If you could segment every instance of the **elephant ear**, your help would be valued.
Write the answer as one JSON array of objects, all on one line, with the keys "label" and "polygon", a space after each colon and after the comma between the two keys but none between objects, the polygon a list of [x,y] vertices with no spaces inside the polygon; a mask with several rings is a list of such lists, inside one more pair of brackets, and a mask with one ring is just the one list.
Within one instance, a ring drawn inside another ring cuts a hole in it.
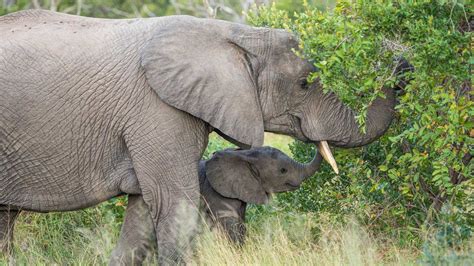
[{"label": "elephant ear", "polygon": [[200,19],[189,17],[172,17],[159,26],[152,38],[144,49],[142,55],[142,63],[148,83],[163,101],[172,106],[188,113],[205,121],[218,130],[238,142],[252,146],[261,146],[263,142],[263,116],[257,96],[256,76],[254,72],[258,61],[248,48],[237,41],[246,38],[235,38],[235,36],[245,36],[247,31],[251,31],[251,27],[215,20]]},{"label": "elephant ear", "polygon": [[247,151],[232,151],[226,150],[215,153],[213,157],[206,162],[206,176],[213,189],[223,196],[230,198],[236,198],[248,203],[259,204],[264,204],[268,202],[268,197],[258,177],[258,171],[254,169],[251,162],[255,159],[247,154]]}]

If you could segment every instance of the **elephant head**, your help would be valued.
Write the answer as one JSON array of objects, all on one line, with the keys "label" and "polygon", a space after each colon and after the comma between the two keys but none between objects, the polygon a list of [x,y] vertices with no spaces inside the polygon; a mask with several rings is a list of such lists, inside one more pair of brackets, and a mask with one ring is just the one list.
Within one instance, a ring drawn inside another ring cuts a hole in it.
[{"label": "elephant head", "polygon": [[317,143],[324,158],[329,161],[337,173],[337,167],[327,144],[342,147],[354,147],[364,145],[376,139],[386,131],[393,116],[395,100],[393,90],[389,88],[385,89],[386,97],[377,99],[368,110],[366,135],[360,132],[352,110],[346,106],[332,93],[324,94],[318,80],[310,87],[307,82],[308,75],[315,70],[311,63],[298,57],[293,50],[298,48],[298,40],[294,35],[283,30],[255,27],[215,20],[199,19],[183,16],[167,20],[156,31],[142,53],[142,63],[148,83],[163,101],[170,105],[205,121],[225,138],[242,147],[260,147],[263,143],[264,131],[279,133],[292,136],[303,141]]},{"label": "elephant head", "polygon": [[212,188],[218,193],[224,197],[238,199],[246,203],[261,204],[268,203],[270,193],[291,191],[297,189],[305,179],[311,176],[317,171],[320,166],[322,158],[319,152],[310,163],[304,164],[295,161],[277,149],[269,147],[261,147],[248,150],[232,149],[216,152],[211,159],[206,162],[205,166],[206,176]]},{"label": "elephant head", "polygon": [[211,226],[216,225],[222,229],[232,242],[241,245],[244,241],[246,229],[244,222],[247,203],[262,204],[268,202],[270,193],[291,191],[297,189],[305,179],[313,175],[319,168],[323,157],[318,153],[310,163],[304,164],[295,161],[277,149],[269,147],[261,147],[248,150],[228,149],[215,153],[210,160],[201,162],[200,166],[201,192],[204,202],[205,209],[207,214],[205,218]]}]

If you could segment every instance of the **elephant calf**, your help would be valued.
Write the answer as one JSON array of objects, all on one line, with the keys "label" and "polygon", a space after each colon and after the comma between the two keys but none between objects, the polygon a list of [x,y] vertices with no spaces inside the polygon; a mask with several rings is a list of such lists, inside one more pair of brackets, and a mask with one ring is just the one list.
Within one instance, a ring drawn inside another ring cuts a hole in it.
[{"label": "elephant calf", "polygon": [[[277,149],[269,147],[262,147],[248,150],[228,149],[217,152],[208,160],[201,161],[199,167],[200,190],[202,199],[201,206],[202,213],[206,221],[211,228],[219,227],[231,241],[239,245],[243,244],[246,230],[244,223],[247,203],[264,204],[268,202],[271,193],[290,191],[297,189],[304,180],[314,174],[321,164],[322,158],[319,152],[309,164],[302,164],[295,161]],[[129,200],[126,218],[122,230],[118,246],[113,252],[111,264],[140,264],[155,241],[152,221],[147,208],[140,196],[131,196]]]}]

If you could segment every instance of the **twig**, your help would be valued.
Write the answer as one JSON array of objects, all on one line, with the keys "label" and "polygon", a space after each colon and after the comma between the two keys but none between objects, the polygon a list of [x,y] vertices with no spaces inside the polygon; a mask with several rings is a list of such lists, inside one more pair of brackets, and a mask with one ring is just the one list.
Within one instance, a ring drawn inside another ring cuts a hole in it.
[{"label": "twig", "polygon": [[141,14],[136,5],[135,0],[131,1],[131,6],[134,13],[135,17],[140,18],[142,17]]},{"label": "twig", "polygon": [[81,13],[83,1],[81,0],[77,0],[77,10],[76,15],[80,15]]},{"label": "twig", "polygon": [[56,10],[57,12],[57,7],[56,0],[51,0],[50,3],[50,10],[55,12]]},{"label": "twig", "polygon": [[147,6],[146,4],[142,6],[144,7],[142,8],[145,13],[146,13],[148,17],[156,17],[157,15],[150,10]]},{"label": "twig", "polygon": [[41,5],[39,4],[38,0],[32,0],[33,7],[36,9],[41,9]]},{"label": "twig", "polygon": [[391,51],[400,51],[404,53],[410,50],[410,48],[397,42],[384,38],[382,41],[382,47],[383,47]]}]

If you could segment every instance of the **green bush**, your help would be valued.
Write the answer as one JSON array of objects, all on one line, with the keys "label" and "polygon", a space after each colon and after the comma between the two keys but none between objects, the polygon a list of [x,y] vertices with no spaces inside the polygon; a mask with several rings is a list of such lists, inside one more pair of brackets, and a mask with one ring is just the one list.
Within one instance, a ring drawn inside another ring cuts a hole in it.
[{"label": "green bush", "polygon": [[[409,75],[410,81],[397,105],[397,117],[389,131],[379,140],[365,147],[351,150],[336,149],[335,154],[342,173],[337,177],[327,165],[297,192],[279,196],[279,203],[286,208],[332,214],[339,220],[347,214],[355,215],[378,231],[405,235],[404,239],[413,239],[415,233],[440,221],[439,214],[441,209],[453,220],[459,221],[469,230],[473,230],[473,190],[474,186],[473,169],[470,159],[473,153],[473,124],[474,106],[471,100],[472,95],[470,70],[474,61],[471,49],[472,6],[461,1],[393,1],[389,2],[355,1],[340,1],[332,12],[323,12],[306,4],[305,10],[292,16],[276,7],[262,8],[251,14],[249,20],[253,25],[286,28],[300,37],[300,55],[313,61],[319,71],[312,74],[309,81],[319,80],[325,89],[333,91],[358,113],[357,118],[364,132],[366,110],[372,101],[381,94],[383,86],[391,86],[397,81],[393,74],[393,59],[402,55],[415,67],[415,71]],[[296,141],[291,148],[296,158],[306,162],[311,156],[308,147]]]}]

